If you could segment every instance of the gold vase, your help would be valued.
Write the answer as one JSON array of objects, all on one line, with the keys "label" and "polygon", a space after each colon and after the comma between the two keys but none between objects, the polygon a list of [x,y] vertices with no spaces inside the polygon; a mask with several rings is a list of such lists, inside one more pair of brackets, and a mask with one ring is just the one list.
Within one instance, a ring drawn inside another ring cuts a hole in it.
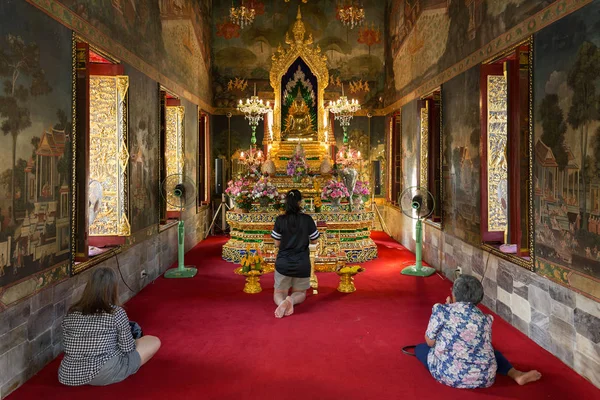
[{"label": "gold vase", "polygon": [[339,292],[346,293],[351,293],[357,290],[356,289],[356,288],[353,281],[354,281],[353,274],[349,273],[337,273],[340,277],[340,281],[339,285],[337,289]]},{"label": "gold vase", "polygon": [[260,284],[260,277],[263,273],[254,271],[246,272],[242,271],[242,267],[234,269],[234,273],[245,276],[246,280],[243,290],[244,293],[252,294],[256,294],[262,292],[262,288]]},{"label": "gold vase", "polygon": [[246,282],[243,291],[245,293],[252,294],[256,294],[262,292],[262,288],[260,284],[260,275],[247,275],[246,278]]},{"label": "gold vase", "polygon": [[351,293],[356,291],[356,288],[354,284],[354,275],[364,271],[364,267],[355,272],[345,272],[335,271],[340,277],[340,281],[339,285],[337,289],[339,292],[346,293]]}]

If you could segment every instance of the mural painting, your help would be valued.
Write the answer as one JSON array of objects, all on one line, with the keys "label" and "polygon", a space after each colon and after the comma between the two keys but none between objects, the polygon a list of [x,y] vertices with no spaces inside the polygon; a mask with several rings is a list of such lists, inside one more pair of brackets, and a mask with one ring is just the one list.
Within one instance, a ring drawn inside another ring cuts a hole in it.
[{"label": "mural painting", "polygon": [[402,176],[402,188],[407,188],[418,185],[417,167],[419,126],[417,101],[413,100],[402,108]]},{"label": "mural painting", "polygon": [[[475,52],[508,30],[550,5],[554,0],[539,1],[535,0],[492,0],[488,1],[478,0],[461,0],[457,1],[437,0],[392,0],[387,7],[387,34],[390,39],[390,45],[386,55],[386,75],[385,102],[389,104],[420,86],[424,82]],[[448,44],[451,37],[452,45]]]},{"label": "mural painting", "polygon": [[564,284],[568,284],[580,291],[600,297],[590,278],[600,279],[600,119],[597,108],[600,100],[600,27],[596,17],[600,12],[600,2],[593,3],[553,24],[535,35],[534,50],[534,91],[535,107],[534,144],[535,156],[534,179],[534,200],[536,235],[536,271]]},{"label": "mural painting", "polygon": [[479,246],[481,242],[480,237],[480,187],[479,182],[480,160],[479,148],[480,142],[480,109],[479,105],[480,93],[480,72],[479,67],[475,67],[443,84],[442,89],[442,107],[444,114],[444,123],[442,127],[442,133],[443,149],[442,154],[443,184],[443,211],[444,231],[469,243]]},{"label": "mural painting", "polygon": [[2,146],[0,171],[0,288],[26,277],[62,264],[57,274],[40,274],[34,290],[41,288],[51,280],[66,276],[70,251],[70,215],[71,143],[72,121],[71,113],[72,83],[72,33],[25,2],[13,0],[0,2],[0,80],[4,89],[0,95],[0,122]]},{"label": "mural painting", "polygon": [[126,66],[125,73],[130,78],[129,95],[129,135],[130,167],[129,172],[130,196],[130,221],[133,233],[158,223],[157,207],[158,167],[158,134],[157,130],[158,124],[158,84],[154,81],[132,67]]},{"label": "mural painting", "polygon": [[[229,20],[229,11],[231,4],[227,2],[215,2],[213,11],[215,23],[213,33],[214,59],[212,64],[214,77],[213,88],[215,106],[220,108],[235,107],[238,99],[250,96],[255,82],[259,92],[273,92],[268,82],[272,56],[279,45],[285,45],[285,35],[296,18],[298,2],[285,2],[277,0],[248,0],[245,5],[251,6],[257,11],[254,22],[243,29]],[[384,47],[383,41],[384,10],[378,0],[364,0],[365,18],[363,25],[352,29],[345,27],[337,17],[337,2],[330,0],[320,0],[301,4],[302,17],[308,34],[312,34],[315,43],[327,57],[331,80],[328,90],[333,98],[339,97],[343,81],[346,94],[359,99],[364,106],[379,107],[383,86]]]},{"label": "mural painting", "polygon": [[100,0],[96,1],[80,0],[58,0],[63,4],[109,37],[118,42],[171,79],[182,85],[205,101],[210,102],[210,84],[209,79],[210,63],[211,1],[177,0],[153,0],[134,2],[122,0]]}]

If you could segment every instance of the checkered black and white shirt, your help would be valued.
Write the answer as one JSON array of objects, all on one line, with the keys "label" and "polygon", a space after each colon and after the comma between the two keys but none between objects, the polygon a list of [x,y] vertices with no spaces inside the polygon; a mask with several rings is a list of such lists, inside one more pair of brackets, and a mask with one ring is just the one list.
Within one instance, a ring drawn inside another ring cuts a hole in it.
[{"label": "checkered black and white shirt", "polygon": [[65,355],[59,369],[59,381],[64,385],[75,386],[88,384],[96,375],[104,364],[114,356],[126,354],[136,349],[135,342],[132,336],[128,316],[122,307],[115,307],[112,314],[107,313],[84,315],[79,312],[70,312],[64,319],[62,324],[63,334],[63,342]]}]

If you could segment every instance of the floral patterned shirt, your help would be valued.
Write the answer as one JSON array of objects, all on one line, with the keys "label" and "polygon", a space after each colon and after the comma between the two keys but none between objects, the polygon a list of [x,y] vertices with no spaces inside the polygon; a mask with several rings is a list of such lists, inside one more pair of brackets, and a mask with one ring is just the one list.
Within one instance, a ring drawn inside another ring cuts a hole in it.
[{"label": "floral patterned shirt", "polygon": [[494,383],[497,367],[494,351],[491,341],[491,331],[493,316],[484,314],[478,307],[470,303],[457,302],[450,304],[438,304],[434,305],[426,333],[427,338],[436,341],[435,345],[428,355],[428,366],[433,377],[439,382],[455,388],[476,388],[489,387]]}]

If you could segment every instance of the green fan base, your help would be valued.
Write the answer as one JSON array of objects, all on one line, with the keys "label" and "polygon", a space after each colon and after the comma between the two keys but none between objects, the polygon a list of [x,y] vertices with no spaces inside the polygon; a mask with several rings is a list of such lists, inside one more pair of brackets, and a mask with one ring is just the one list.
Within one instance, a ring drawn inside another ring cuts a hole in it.
[{"label": "green fan base", "polygon": [[189,266],[188,267],[180,268],[174,268],[169,270],[165,272],[164,277],[167,278],[190,278],[194,277],[197,273],[197,268]]},{"label": "green fan base", "polygon": [[404,275],[416,276],[421,277],[426,277],[430,276],[435,273],[435,269],[433,268],[424,266],[418,267],[416,265],[412,265],[403,269],[401,272]]}]

